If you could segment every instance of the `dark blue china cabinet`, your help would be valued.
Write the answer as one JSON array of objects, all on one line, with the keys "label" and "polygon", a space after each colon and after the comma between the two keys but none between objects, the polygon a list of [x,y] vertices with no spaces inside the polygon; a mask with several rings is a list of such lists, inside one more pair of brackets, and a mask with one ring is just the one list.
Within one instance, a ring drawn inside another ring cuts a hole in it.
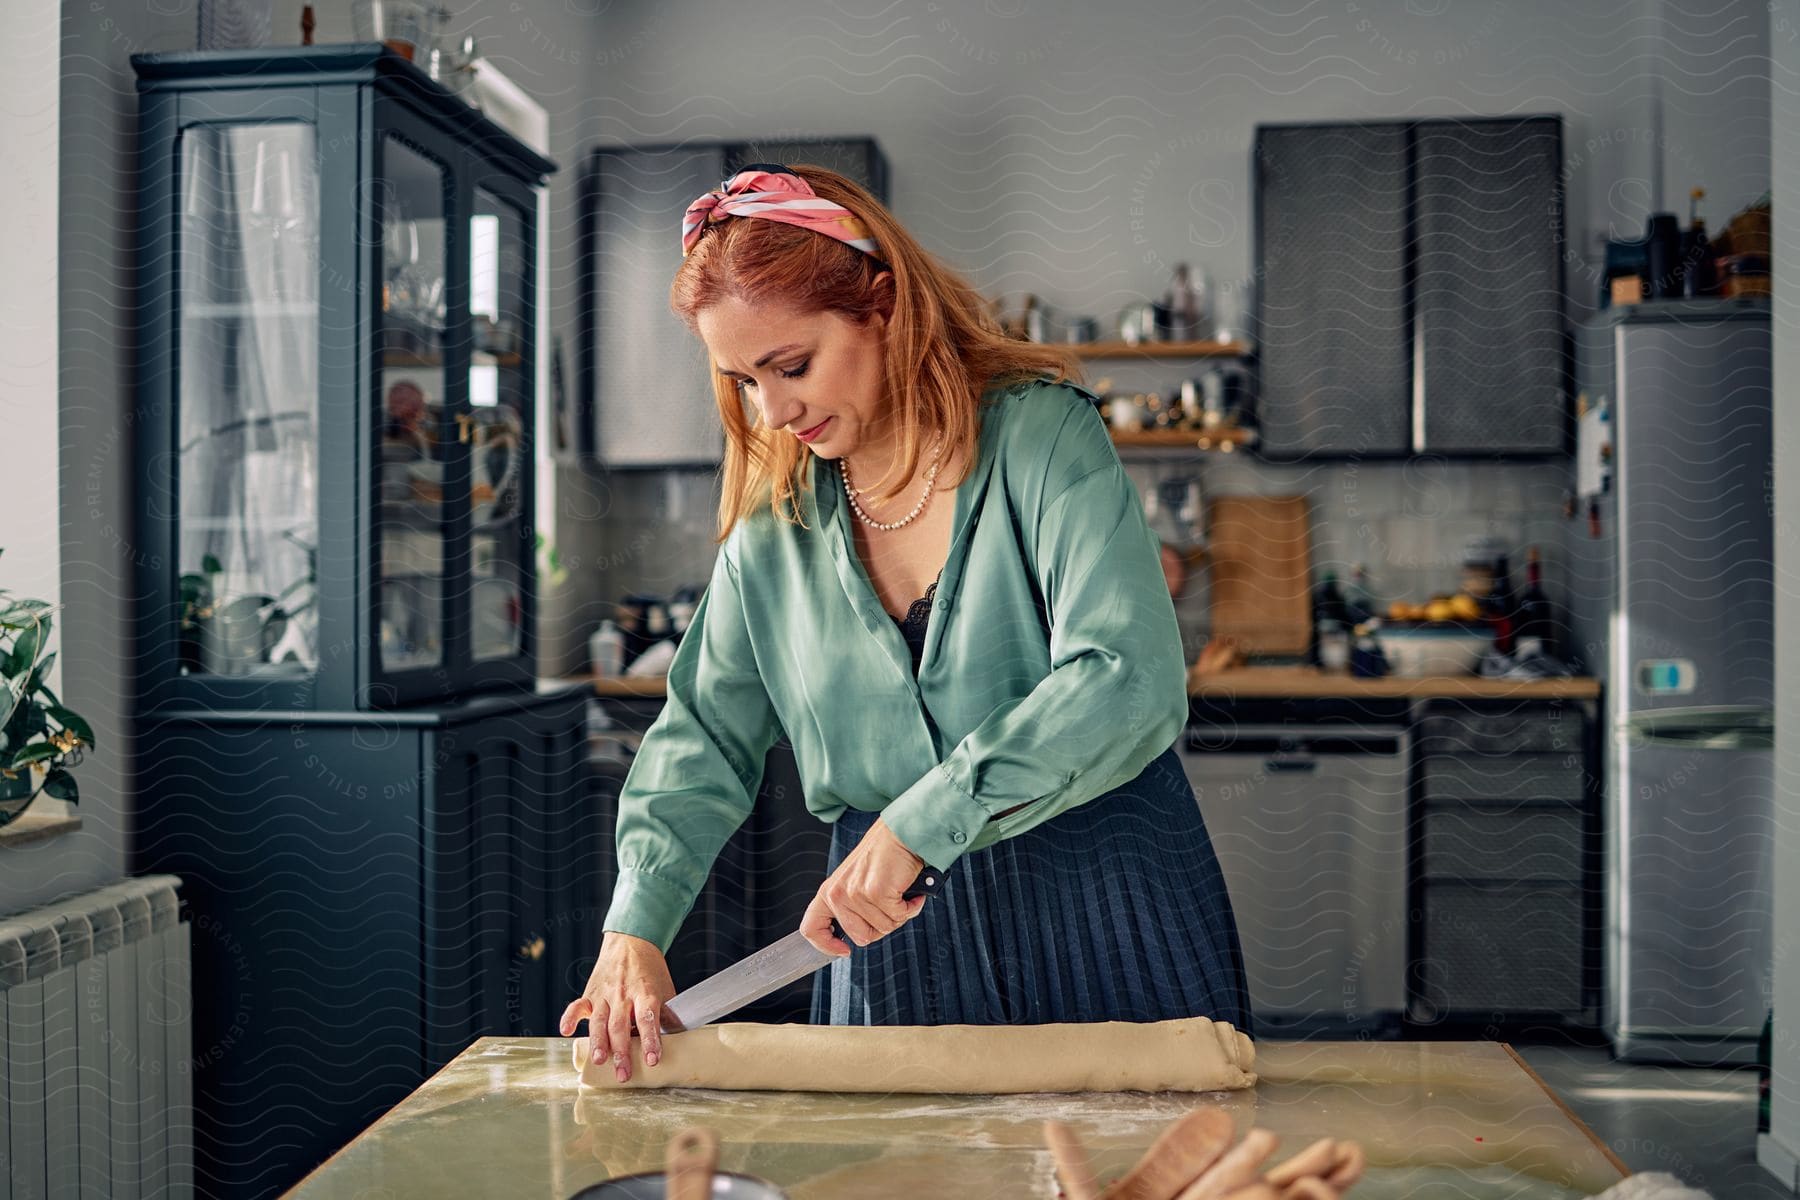
[{"label": "dark blue china cabinet", "polygon": [[180,874],[193,935],[196,1177],[200,1194],[247,1198],[284,1191],[480,1035],[552,1035],[556,1008],[578,992],[599,942],[604,834],[587,804],[582,690],[538,687],[536,676],[533,450],[537,371],[539,195],[552,164],[390,49],[361,45],[134,55],[139,91],[136,563],[137,811],[130,869]]}]

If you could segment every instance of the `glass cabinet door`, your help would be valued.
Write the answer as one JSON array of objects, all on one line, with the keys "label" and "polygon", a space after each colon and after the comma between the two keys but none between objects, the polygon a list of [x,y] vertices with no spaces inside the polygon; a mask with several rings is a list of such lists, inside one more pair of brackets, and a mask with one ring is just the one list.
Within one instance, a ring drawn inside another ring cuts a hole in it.
[{"label": "glass cabinet door", "polygon": [[178,671],[183,675],[301,680],[316,672],[320,656],[317,595],[318,495],[319,188],[314,128],[306,123],[196,124],[181,136],[178,184],[178,412],[172,458],[176,492],[173,566],[179,576]]},{"label": "glass cabinet door", "polygon": [[378,186],[381,286],[377,341],[380,357],[376,396],[379,451],[377,577],[378,661],[383,675],[445,666],[446,490],[454,484],[456,442],[448,431],[456,426],[446,358],[450,176],[446,167],[391,132],[382,137]]},{"label": "glass cabinet door", "polygon": [[526,652],[527,593],[525,572],[532,568],[532,532],[524,517],[533,460],[526,436],[531,422],[534,386],[531,328],[532,295],[530,226],[524,209],[490,187],[476,186],[469,222],[471,352],[468,383],[469,409],[467,429],[470,457],[470,576],[467,608],[471,658],[477,663],[516,659]]}]

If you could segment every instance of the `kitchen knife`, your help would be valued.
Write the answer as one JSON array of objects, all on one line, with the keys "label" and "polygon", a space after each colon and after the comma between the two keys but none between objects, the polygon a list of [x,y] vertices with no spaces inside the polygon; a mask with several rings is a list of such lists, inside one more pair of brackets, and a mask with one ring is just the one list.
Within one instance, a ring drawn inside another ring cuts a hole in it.
[{"label": "kitchen knife", "polygon": [[[816,971],[836,957],[814,947],[799,930],[794,932],[673,997],[664,1007],[665,1015],[679,1023],[679,1029],[694,1029],[714,1021]],[[902,896],[907,899],[938,894],[944,873],[927,866]],[[845,937],[834,919],[832,929],[839,938]]]}]

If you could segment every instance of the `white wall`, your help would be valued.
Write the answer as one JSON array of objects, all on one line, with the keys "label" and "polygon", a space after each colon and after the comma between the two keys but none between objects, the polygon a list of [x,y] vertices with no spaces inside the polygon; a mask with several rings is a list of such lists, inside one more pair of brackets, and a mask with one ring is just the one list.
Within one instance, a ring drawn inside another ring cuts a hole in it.
[{"label": "white wall", "polygon": [[59,15],[55,0],[24,0],[9,16],[8,70],[0,74],[0,127],[5,160],[13,166],[8,186],[0,191],[0,278],[8,282],[0,294],[0,422],[8,449],[0,516],[0,586],[13,593],[55,601],[61,592],[58,529],[57,324],[54,306],[45,301],[55,293],[57,244]]},{"label": "white wall", "polygon": [[[7,13],[11,35],[7,70],[0,78],[0,113],[4,114],[4,156],[12,167],[10,185],[0,197],[0,278],[8,281],[0,300],[0,421],[8,451],[0,499],[0,586],[9,592],[59,603],[63,594],[58,503],[61,456],[56,399],[58,328],[55,306],[46,300],[57,292],[59,10],[54,0],[28,0]],[[26,846],[0,849],[0,878],[29,861],[32,851]],[[36,812],[67,812],[68,804],[41,796],[33,805]],[[51,672],[50,685],[60,693],[64,675],[60,663]],[[67,633],[56,633],[51,649],[65,648]]]}]

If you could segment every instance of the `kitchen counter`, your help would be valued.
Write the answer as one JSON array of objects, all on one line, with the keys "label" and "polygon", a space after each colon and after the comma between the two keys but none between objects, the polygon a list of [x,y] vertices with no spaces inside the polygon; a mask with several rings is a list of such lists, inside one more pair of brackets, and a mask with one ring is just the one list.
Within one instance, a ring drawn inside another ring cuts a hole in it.
[{"label": "kitchen counter", "polygon": [[[1441,676],[1358,678],[1301,667],[1248,667],[1202,675],[1189,671],[1188,693],[1211,700],[1307,698],[1594,700],[1600,695],[1599,681],[1591,677],[1528,680],[1494,679],[1471,676]],[[592,678],[597,695],[614,698],[659,697],[665,695],[665,682],[662,676]]]},{"label": "kitchen counter", "polygon": [[1190,670],[1188,684],[1190,695],[1215,700],[1246,698],[1314,698],[1592,700],[1600,695],[1599,680],[1589,677],[1538,679],[1501,679],[1472,676],[1396,676],[1361,678],[1304,667],[1246,667],[1201,675]]},{"label": "kitchen counter", "polygon": [[1322,1136],[1358,1139],[1369,1156],[1369,1173],[1352,1194],[1361,1200],[1444,1195],[1568,1200],[1601,1192],[1627,1174],[1623,1166],[1538,1080],[1508,1046],[1487,1042],[1268,1042],[1258,1046],[1259,1085],[1249,1092],[995,1096],[836,1095],[692,1090],[600,1092],[580,1088],[565,1039],[482,1038],[288,1193],[303,1200],[379,1196],[564,1198],[614,1175],[660,1168],[666,1140],[683,1125],[705,1122],[720,1134],[720,1167],[763,1177],[795,1198],[856,1197],[860,1200],[939,1194],[1042,1198],[1056,1195],[1050,1156],[1040,1137],[1044,1118],[1069,1121],[1090,1149],[1102,1181],[1124,1172],[1174,1117],[1198,1104],[1217,1103],[1235,1115],[1240,1131],[1256,1123],[1281,1135],[1280,1159]]}]

